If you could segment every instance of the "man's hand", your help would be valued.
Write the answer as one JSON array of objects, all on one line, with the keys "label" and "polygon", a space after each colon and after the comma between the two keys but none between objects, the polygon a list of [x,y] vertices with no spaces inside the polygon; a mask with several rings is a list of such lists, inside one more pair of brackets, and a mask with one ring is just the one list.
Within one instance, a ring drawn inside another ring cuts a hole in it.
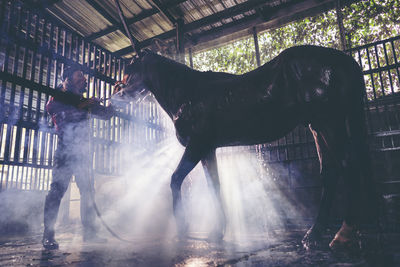
[{"label": "man's hand", "polygon": [[88,98],[81,100],[81,101],[78,105],[77,107],[80,109],[87,109],[94,106],[99,103],[96,99],[92,98]]},{"label": "man's hand", "polygon": [[114,86],[115,86],[112,94],[114,95],[115,94],[119,92],[125,85],[123,81],[117,81]]}]

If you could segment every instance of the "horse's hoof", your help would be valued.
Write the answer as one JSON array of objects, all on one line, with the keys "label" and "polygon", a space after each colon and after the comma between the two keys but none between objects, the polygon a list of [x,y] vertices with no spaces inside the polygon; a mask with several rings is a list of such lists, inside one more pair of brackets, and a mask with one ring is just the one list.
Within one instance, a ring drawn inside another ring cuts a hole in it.
[{"label": "horse's hoof", "polygon": [[307,250],[314,249],[318,249],[322,247],[322,235],[321,230],[314,226],[313,227],[309,229],[302,240],[303,247]]},{"label": "horse's hoof", "polygon": [[335,252],[344,252],[352,254],[356,254],[361,251],[359,240],[353,240],[340,241],[337,239],[333,239],[329,245],[330,249]]},{"label": "horse's hoof", "polygon": [[340,230],[338,232],[330,243],[329,246],[332,251],[337,252],[346,252],[351,254],[360,252],[361,248],[361,244],[359,234],[355,229],[348,226],[344,224]]}]

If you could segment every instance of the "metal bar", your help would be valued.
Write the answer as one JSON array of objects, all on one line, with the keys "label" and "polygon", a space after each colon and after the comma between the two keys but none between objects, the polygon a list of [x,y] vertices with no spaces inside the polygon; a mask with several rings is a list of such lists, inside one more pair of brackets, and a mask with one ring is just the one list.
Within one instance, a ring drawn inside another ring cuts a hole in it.
[{"label": "metal bar", "polygon": [[[16,40],[9,40],[11,41],[19,44],[23,43],[28,46],[35,52],[40,50],[42,54],[49,58],[56,59],[61,62],[71,64],[75,63],[76,62],[61,54],[55,54],[53,53],[45,47],[44,46],[40,46],[34,45],[30,43],[25,40],[24,41],[20,40]],[[103,80],[105,80],[112,83],[116,83],[114,82],[116,81],[104,75],[100,72],[86,68],[85,66],[81,66],[84,72],[89,72],[93,73],[93,75]]]},{"label": "metal bar", "polygon": [[[394,41],[392,40],[390,41],[393,55],[394,59],[394,62],[396,66],[399,65],[400,65],[397,59],[397,57],[394,45]],[[395,68],[397,73],[397,78],[400,85],[400,75],[399,68]]]},{"label": "metal bar", "polygon": [[67,40],[68,54],[67,58],[71,60],[73,60],[72,50],[73,44],[73,34],[67,32]]},{"label": "metal bar", "polygon": [[257,67],[260,67],[261,65],[260,55],[259,46],[258,38],[257,33],[256,27],[253,27],[253,38],[255,46],[255,50],[257,65]]},{"label": "metal bar", "polygon": [[12,125],[11,127],[8,123],[7,126],[5,140],[5,145],[4,156],[4,160],[7,164],[9,161],[10,155],[10,151],[11,135],[11,131]]},{"label": "metal bar", "polygon": [[38,165],[38,161],[37,157],[38,153],[38,147],[40,142],[39,137],[39,130],[33,130],[33,138],[32,155],[32,164]]},{"label": "metal bar", "polygon": [[[373,91],[374,100],[375,99],[377,99],[375,87],[375,83],[374,78],[372,73],[370,74],[371,80]],[[367,47],[366,50],[368,62],[369,69],[371,70],[372,68],[369,52],[369,50]]]},{"label": "metal bar", "polygon": [[[4,31],[7,37],[9,35],[11,19],[11,9],[13,5],[13,3],[11,2],[9,11],[8,13],[6,8],[5,11],[5,17],[6,17],[3,28],[5,28]],[[7,43],[6,46],[5,54],[5,58],[3,66],[4,71],[8,71],[9,58],[10,50],[10,46],[13,44]]]},{"label": "metal bar", "polygon": [[41,138],[40,151],[39,164],[41,165],[45,165],[45,161],[46,155],[45,153],[47,145],[47,133],[45,132],[41,132]]},{"label": "metal bar", "polygon": [[[367,93],[365,90],[364,94],[365,92],[364,98],[364,102],[366,106],[367,111],[366,114],[367,119],[370,129],[368,129],[372,132],[374,128],[373,125],[371,116],[370,111],[369,103]],[[357,52],[361,68],[363,71],[364,67],[362,61],[361,54],[360,50],[357,51]],[[366,91],[366,86],[365,89]],[[364,77],[363,78],[364,80]]]},{"label": "metal bar", "polygon": [[[10,2],[4,1],[0,1],[0,18],[1,26],[0,31],[3,32],[7,33],[6,27],[7,29],[8,20],[6,18],[6,5]],[[1,183],[0,185],[0,191],[1,189]]]},{"label": "metal bar", "polygon": [[[386,47],[386,43],[384,44],[383,45],[385,58],[386,62],[386,66],[390,65],[389,64],[389,61],[387,52]],[[390,83],[391,89],[392,94],[394,94],[394,91],[392,79],[390,70],[388,70],[388,74]]]},{"label": "metal bar", "polygon": [[93,65],[89,68],[95,70],[96,70],[97,56],[96,58],[97,46],[95,45],[93,45],[93,59],[92,63]]},{"label": "metal bar", "polygon": [[[7,164],[7,166],[3,164],[2,165],[2,169],[1,173],[0,186],[1,192],[3,189],[3,184],[5,183],[4,181],[8,179],[4,177],[6,175],[4,175],[6,172],[4,170],[5,167],[7,167],[7,171],[9,166]],[[5,185],[4,189],[8,188]]]},{"label": "metal bar", "polygon": [[336,0],[335,4],[336,8],[337,23],[339,28],[339,32],[342,49],[343,50],[347,50],[346,41],[345,35],[346,37],[345,29],[343,24],[343,20],[342,9],[341,0]]},{"label": "metal bar", "polygon": [[179,62],[180,62],[183,64],[185,64],[185,57],[184,38],[184,22],[182,18],[177,19],[175,24],[176,28],[176,39],[178,58]]},{"label": "metal bar", "polygon": [[[379,73],[380,83],[381,87],[382,95],[385,96],[385,92],[384,87],[382,75],[381,71],[377,72]],[[380,65],[380,64],[377,46],[375,43],[374,47],[376,59],[378,67],[379,70],[381,68]]]},{"label": "metal bar", "polygon": [[23,160],[23,164],[27,164],[28,162],[28,156],[30,136],[30,129],[26,128],[24,129],[26,129],[24,139],[25,139],[24,142],[24,149]]},{"label": "metal bar", "polygon": [[190,66],[193,70],[193,61],[192,48],[189,48],[189,58]]},{"label": "metal bar", "polygon": [[140,53],[140,44],[132,35],[126,23],[126,19],[124,15],[120,6],[119,0],[114,0],[116,5],[117,9],[119,15],[124,28],[127,35],[131,43],[131,45],[134,51],[139,55]]},{"label": "metal bar", "polygon": [[15,162],[19,162],[19,158],[21,145],[22,137],[21,139],[22,133],[22,129],[21,127],[17,127],[15,139],[14,146],[14,155],[13,157]]}]

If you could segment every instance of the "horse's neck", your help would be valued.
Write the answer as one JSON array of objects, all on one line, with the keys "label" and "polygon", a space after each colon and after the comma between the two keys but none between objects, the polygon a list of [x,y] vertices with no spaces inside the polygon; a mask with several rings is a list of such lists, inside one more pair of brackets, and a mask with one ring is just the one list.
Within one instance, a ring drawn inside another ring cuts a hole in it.
[{"label": "horse's neck", "polygon": [[171,118],[186,101],[185,96],[188,93],[183,90],[189,90],[190,86],[185,86],[184,69],[180,64],[167,60],[157,55],[150,55],[144,66],[143,74],[144,72],[146,76],[145,79],[151,92],[152,92],[160,105],[167,113]]}]

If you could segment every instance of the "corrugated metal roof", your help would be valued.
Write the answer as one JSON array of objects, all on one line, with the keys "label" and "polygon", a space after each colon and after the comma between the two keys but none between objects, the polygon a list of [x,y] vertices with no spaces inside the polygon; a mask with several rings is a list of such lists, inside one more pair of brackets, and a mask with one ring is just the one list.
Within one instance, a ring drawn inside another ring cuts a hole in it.
[{"label": "corrugated metal roof", "polygon": [[[335,0],[185,0],[120,0],[121,7],[130,27],[133,37],[146,46],[151,45],[152,38],[168,40],[176,37],[174,25],[177,19],[183,18],[185,26],[185,46],[204,49],[208,43],[215,43],[215,39],[225,36],[223,40],[229,40],[226,35],[238,36],[237,31],[243,31],[246,35],[252,27],[256,26],[261,30],[265,27],[270,27],[286,21],[290,21],[290,16],[300,17],[296,10],[316,10],[313,12],[321,12],[334,7]],[[92,41],[105,48],[121,56],[131,55],[130,43],[120,22],[114,0],[46,0],[53,4],[47,7],[47,11],[75,30],[88,40]],[[347,0],[347,2],[354,2],[354,0]],[[266,11],[269,16],[264,16]]]}]

